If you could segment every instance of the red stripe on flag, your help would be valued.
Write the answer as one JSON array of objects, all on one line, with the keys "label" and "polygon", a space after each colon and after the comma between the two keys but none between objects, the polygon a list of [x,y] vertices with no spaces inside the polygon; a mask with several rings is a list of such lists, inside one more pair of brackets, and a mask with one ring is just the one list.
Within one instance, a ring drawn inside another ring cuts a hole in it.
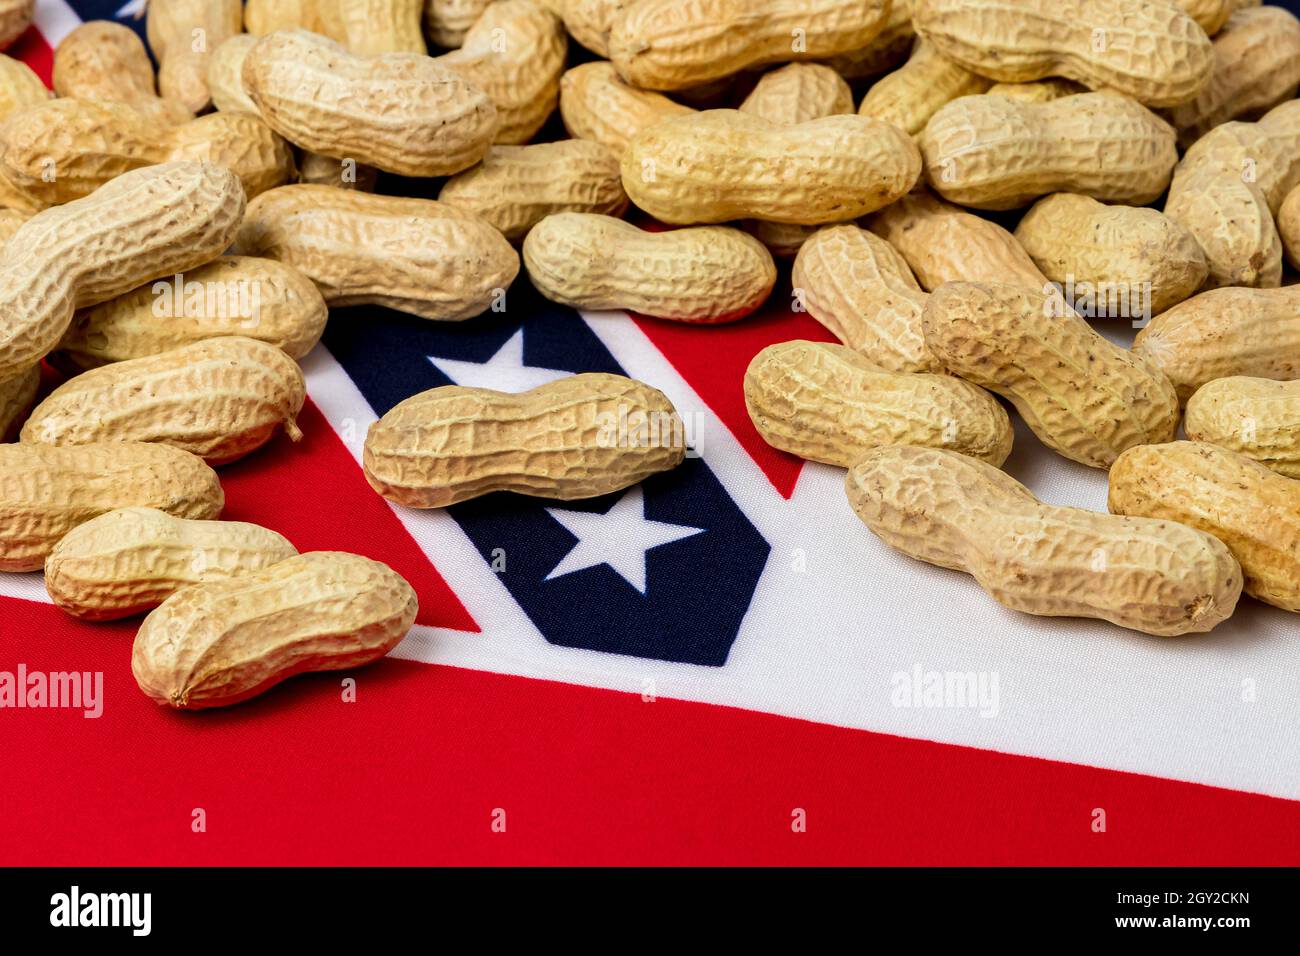
[{"label": "red stripe on flag", "polygon": [[264,448],[218,471],[228,501],[222,518],[249,521],[269,527],[285,535],[300,551],[339,550],[362,554],[390,565],[413,585],[420,599],[419,623],[465,631],[479,631],[476,622],[394,513],[391,507],[368,485],[358,464],[316,406],[309,399],[297,421],[305,437],[297,445],[281,434]]},{"label": "red stripe on flag", "polygon": [[759,351],[771,344],[797,339],[836,341],[823,325],[805,313],[791,313],[785,303],[789,302],[790,290],[779,285],[768,305],[757,314],[730,324],[717,325],[702,329],[693,325],[633,316],[639,327],[722,421],[782,496],[791,497],[804,462],[796,456],[774,449],[763,440],[754,427],[744,402],[743,381],[748,364]]},{"label": "red stripe on flag", "polygon": [[[356,703],[340,701],[340,673],[298,677],[255,701],[224,711],[182,715],[159,708],[138,693],[130,674],[131,624],[95,626],[69,620],[52,607],[11,600],[3,617],[0,670],[103,670],[106,704],[99,720],[52,710],[0,710],[0,743],[5,754],[0,862],[11,865],[183,864],[899,864],[1294,864],[1300,861],[1300,803],[1160,779],[843,729],[723,707],[666,700],[643,702],[637,695],[395,660],[350,673],[359,681]],[[1106,832],[1093,832],[1096,810],[1105,810]],[[192,831],[196,810],[203,812],[207,832]],[[799,811],[806,815],[806,833],[791,827]]]},{"label": "red stripe on flag", "polygon": [[28,29],[4,51],[5,55],[26,63],[48,87],[52,86],[53,50],[40,32],[33,26]]}]

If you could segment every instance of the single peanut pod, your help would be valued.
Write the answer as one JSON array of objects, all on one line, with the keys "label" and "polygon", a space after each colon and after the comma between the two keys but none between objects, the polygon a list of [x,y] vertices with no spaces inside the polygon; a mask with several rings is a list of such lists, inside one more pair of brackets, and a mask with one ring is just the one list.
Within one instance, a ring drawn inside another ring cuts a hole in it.
[{"label": "single peanut pod", "polygon": [[45,587],[54,604],[75,617],[96,622],[130,617],[153,608],[187,585],[230,579],[254,572],[297,555],[297,549],[279,533],[251,523],[178,518],[154,508],[136,507],[113,510],[77,526],[61,539],[45,560]]},{"label": "single peanut pod", "polygon": [[790,341],[766,347],[750,362],[743,381],[746,407],[757,431],[769,445],[803,458],[847,468],[873,448],[883,445],[904,444],[948,448],[1000,466],[1011,450],[1013,435],[1008,415],[995,398],[982,389],[953,376],[888,371],[843,345],[805,341]]},{"label": "single peanut pod", "polygon": [[1057,78],[1050,78],[1038,81],[1019,83],[995,83],[986,90],[989,95],[1001,96],[1020,101],[1041,103],[1085,92],[1086,88],[1074,81]]},{"label": "single peanut pod", "polygon": [[919,35],[933,42],[946,57],[977,73],[1002,82],[1024,82],[1059,76],[1079,82],[1092,89],[1111,88],[1149,106],[1171,106],[1189,101],[1209,81],[1214,61],[1211,42],[1195,21],[1172,0],[1021,0],[1009,7],[1001,0],[913,0],[913,21]]},{"label": "single peanut pod", "polygon": [[746,220],[741,224],[743,228],[761,242],[775,259],[791,260],[795,258],[806,241],[822,227],[754,220]]},{"label": "single peanut pod", "polygon": [[609,58],[609,37],[614,21],[633,0],[542,0],[542,4],[561,17],[567,30],[572,37],[589,50],[603,58]]},{"label": "single peanut pod", "polygon": [[796,124],[831,115],[850,114],[854,112],[852,92],[847,82],[830,68],[820,64],[792,63],[763,75],[750,93],[740,105],[739,110],[776,124]]},{"label": "single peanut pod", "polygon": [[920,156],[914,143],[902,130],[872,118],[851,115],[827,117],[791,126],[779,126],[734,110],[713,110],[663,121],[637,135],[622,157],[623,187],[637,206],[664,222],[683,224],[723,222],[743,217],[807,225],[845,221],[879,209],[908,193],[920,172]]},{"label": "single peanut pod", "polygon": [[386,499],[413,508],[442,508],[497,490],[563,500],[590,498],[620,490],[680,464],[685,454],[684,427],[671,403],[659,390],[616,374],[586,373],[560,379],[519,394],[456,386],[437,387],[400,402],[368,429],[362,464],[369,484]]},{"label": "single peanut pod", "polygon": [[1260,7],[1261,0],[1175,0],[1202,28],[1208,36],[1213,37],[1221,30],[1233,13],[1241,9]]},{"label": "single peanut pod", "polygon": [[1300,101],[1294,100],[1275,107],[1256,123],[1230,122],[1214,128],[1190,147],[1175,170],[1164,212],[1193,233],[1205,252],[1210,269],[1208,287],[1231,286],[1277,287],[1282,279],[1282,248],[1274,218],[1287,193],[1300,182]]},{"label": "single peanut pod", "polygon": [[175,126],[161,126],[123,103],[57,99],[11,117],[3,126],[3,151],[0,155],[6,177],[25,193],[50,206],[87,196],[112,178],[126,171],[158,163],[182,161],[206,162],[227,167],[237,174],[249,198],[287,181],[293,171],[293,158],[287,144],[254,114],[230,112],[209,115]]},{"label": "single peanut pod", "polygon": [[451,205],[428,200],[377,195],[302,183],[268,191],[250,203],[233,252],[241,255],[262,256],[283,262],[312,278],[330,306],[377,304],[432,319],[459,320],[478,315],[502,298],[519,270],[519,256],[497,229],[473,214]]},{"label": "single peanut pod", "polygon": [[845,345],[864,356],[869,362],[893,372],[942,372],[942,365],[926,346],[920,319],[927,296],[917,283],[903,257],[885,240],[852,224],[823,227],[810,237],[798,252],[792,271],[792,285],[803,307]]},{"label": "single peanut pod", "polygon": [[242,76],[243,65],[249,53],[258,41],[258,37],[248,34],[239,34],[223,41],[212,53],[208,65],[208,84],[213,105],[217,110],[258,113],[258,108],[244,88]]},{"label": "single peanut pod", "polygon": [[1057,193],[1036,202],[1015,230],[1015,237],[1047,277],[1059,285],[1090,286],[1099,299],[1121,299],[1131,307],[1123,310],[1131,318],[1160,313],[1195,294],[1209,274],[1203,249],[1188,230],[1155,209],[1105,204],[1079,194]]},{"label": "single peanut pod", "polygon": [[59,96],[88,100],[123,102],[152,121],[170,125],[178,124],[193,119],[193,113],[180,102],[157,96],[153,67],[143,43],[136,32],[119,23],[100,20],[84,23],[69,33],[59,44],[55,52],[52,73],[52,86]]},{"label": "single peanut pod", "polygon": [[30,27],[33,21],[36,0],[0,0],[0,49],[6,49]]},{"label": "single peanut pod", "polygon": [[932,292],[921,318],[927,343],[948,371],[1008,398],[1043,443],[1069,459],[1104,469],[1128,446],[1172,440],[1179,421],[1179,402],[1173,387],[1156,365],[1100,336],[1058,296],[1010,285],[953,282]]},{"label": "single peanut pod", "polygon": [[1157,316],[1137,333],[1132,350],[1162,371],[1173,384],[1183,402],[1197,389],[1216,379],[1239,375],[1273,379],[1300,379],[1300,285],[1271,289],[1223,288],[1201,293]]},{"label": "single peanut pod", "polygon": [[873,85],[861,102],[858,112],[890,123],[914,135],[924,129],[931,116],[944,104],[963,96],[983,93],[992,85],[992,81],[971,72],[943,56],[932,43],[921,38],[916,44],[908,61],[897,70],[887,75]]},{"label": "single peanut pod", "polygon": [[427,54],[423,33],[424,0],[334,0],[338,7],[338,16],[344,29],[345,44],[352,53],[363,55],[398,52]]},{"label": "single peanut pod", "polygon": [[567,71],[562,75],[559,107],[566,128],[572,137],[594,140],[603,144],[621,158],[631,140],[644,129],[666,118],[691,114],[696,111],[661,94],[637,89],[624,82],[611,64],[601,61],[582,64]]},{"label": "single peanut pod", "polygon": [[994,210],[1014,209],[1051,192],[1077,192],[1108,201],[1145,206],[1164,193],[1178,159],[1174,129],[1141,104],[1113,92],[1079,94],[1037,104],[998,96],[969,96],[950,102],[933,115],[919,138],[928,183],[944,198],[966,206]]},{"label": "single peanut pod", "polygon": [[340,15],[339,0],[246,0],[244,12],[244,25],[247,33],[257,38],[279,30],[301,29],[320,34],[341,43],[346,43],[346,32]]},{"label": "single peanut pod", "polygon": [[643,89],[666,90],[681,89],[767,63],[822,59],[864,47],[888,24],[890,0],[639,0],[626,6],[614,21],[609,40],[609,57],[626,81]]},{"label": "single peanut pod", "polygon": [[475,87],[485,91],[495,105],[499,121],[492,141],[497,144],[520,144],[529,142],[554,111],[559,100],[561,78],[564,73],[567,53],[567,35],[558,16],[531,0],[498,0],[488,7],[467,33],[460,47],[438,58],[438,62],[452,69]]},{"label": "single peanut pod", "polygon": [[851,507],[867,527],[889,546],[917,560],[967,573],[995,600],[1011,609],[1037,615],[1096,618],[1152,635],[1169,636],[1209,631],[1233,613],[1242,589],[1242,570],[1226,546],[1209,534],[1171,521],[1113,515],[1041,503],[1025,486],[991,465],[946,450],[892,445],[872,450],[847,473],[846,491]]},{"label": "single peanut pod", "polygon": [[1300,478],[1300,380],[1281,381],[1243,376],[1233,376],[1212,381],[1199,388],[1188,401],[1183,424],[1188,438],[1224,447],[1246,456],[1289,478]]},{"label": "single peanut pod", "polygon": [[589,310],[625,310],[655,317],[691,323],[721,323],[743,318],[764,304],[776,281],[776,268],[771,256],[757,240],[740,230],[726,227],[704,227],[651,233],[613,217],[581,213],[556,213],[545,218],[529,232],[523,243],[523,261],[533,285],[544,297],[570,307]]},{"label": "single peanut pod", "polygon": [[[21,214],[26,217],[49,207],[49,203],[43,201],[17,186],[11,179],[0,162],[0,208]],[[0,136],[3,132],[3,126],[0,126]],[[0,140],[0,152],[4,148]]]},{"label": "single peanut pod", "polygon": [[869,224],[872,231],[898,250],[923,289],[931,293],[946,282],[959,281],[1014,284],[1041,291],[1050,283],[1012,233],[997,224],[918,190],[908,195],[871,217]]},{"label": "single peanut pod", "polygon": [[424,29],[433,43],[440,47],[453,48],[460,47],[467,32],[493,0],[426,0],[423,19]]},{"label": "single peanut pod", "polygon": [[850,82],[878,76],[896,68],[906,60],[913,46],[915,35],[911,14],[911,0],[891,0],[885,27],[864,46],[825,58],[823,62]]},{"label": "single peanut pod", "polygon": [[1142,516],[1177,522],[1209,533],[1226,545],[1243,569],[1245,592],[1257,599],[1289,611],[1300,611],[1300,483],[1272,472],[1263,465],[1227,449],[1200,442],[1180,441],[1132,448],[1119,457],[1110,470],[1108,507],[1112,513]]},{"label": "single peanut pod", "polygon": [[582,140],[566,140],[525,146],[494,146],[480,164],[447,180],[439,194],[439,201],[468,210],[497,228],[511,241],[521,240],[531,228],[551,214],[559,212],[581,212],[621,216],[629,204],[622,186],[618,160],[609,149],[597,142]]},{"label": "single peanut pod", "polygon": [[226,39],[242,31],[242,0],[150,0],[148,5],[147,36],[151,50],[159,61],[158,86],[163,98],[179,101],[192,115],[202,112],[210,103],[207,75],[209,55]]},{"label": "single peanut pod", "polygon": [[78,525],[114,509],[134,506],[153,507],[182,518],[216,518],[224,506],[224,496],[215,472],[195,456],[171,446],[147,443],[118,442],[74,447],[22,444],[0,444],[0,571],[37,571],[61,538]]},{"label": "single peanut pod", "polygon": [[30,369],[11,378],[0,382],[0,441],[7,442],[14,438],[26,415],[31,410],[40,382],[40,366],[36,365]]},{"label": "single peanut pod", "polygon": [[0,120],[24,109],[47,101],[54,95],[26,63],[0,53]]},{"label": "single peanut pod", "polygon": [[497,125],[496,110],[487,94],[436,59],[411,53],[394,53],[365,57],[355,56],[327,38],[297,30],[275,32],[261,39],[245,57],[242,76],[244,88],[269,126],[299,147],[341,159],[350,159],[406,176],[441,176],[457,172],[480,160],[490,145]]},{"label": "single peanut pod", "polygon": [[1300,21],[1290,12],[1275,5],[1235,12],[1214,42],[1215,66],[1212,78],[1194,99],[1171,110],[1168,117],[1178,131],[1180,147],[1187,148],[1212,128],[1234,119],[1252,117],[1294,97],[1300,86]]},{"label": "single peanut pod", "polygon": [[1279,210],[1277,220],[1277,227],[1289,261],[1293,268],[1300,271],[1300,185],[1286,197]]},{"label": "single peanut pod", "polygon": [[305,672],[341,670],[365,665],[386,655],[408,632],[418,611],[418,598],[409,584],[388,566],[359,555],[337,552],[309,552],[230,579],[200,583],[176,592],[146,617],[135,637],[131,668],[141,691],[161,705],[190,710],[227,706],[250,699],[286,679]]},{"label": "single peanut pod", "polygon": [[195,344],[86,371],[58,387],[37,406],[24,426],[19,440],[27,444],[82,445],[119,441],[164,443],[185,450],[216,466],[235,461],[262,446],[282,428],[294,442],[302,438],[295,420],[305,400],[305,380],[297,363],[277,347],[246,337],[230,336],[203,340]]},{"label": "single peanut pod", "polygon": [[329,310],[311,278],[284,264],[267,258],[225,256],[185,273],[147,284],[78,313],[59,345],[59,358],[79,370],[151,356],[222,336],[244,336],[268,343],[295,359],[303,357],[317,344],[324,330]]},{"label": "single peanut pod", "polygon": [[5,242],[30,218],[30,214],[7,208],[0,208],[0,246]]},{"label": "single peanut pod", "polygon": [[243,191],[235,175],[223,167],[196,163],[169,163],[125,173],[85,198],[41,212],[21,226],[4,248],[22,253],[0,257],[0,381],[25,371],[56,347],[70,325],[75,309],[101,303],[160,276],[175,274],[215,258],[233,240],[244,212]]}]

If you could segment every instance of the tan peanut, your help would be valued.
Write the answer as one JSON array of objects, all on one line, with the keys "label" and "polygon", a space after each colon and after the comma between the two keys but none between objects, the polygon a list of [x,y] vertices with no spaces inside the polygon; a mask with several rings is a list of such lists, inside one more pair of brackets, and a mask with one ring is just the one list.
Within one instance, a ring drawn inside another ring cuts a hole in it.
[{"label": "tan peanut", "polygon": [[154,355],[222,336],[247,336],[273,345],[294,359],[304,357],[319,341],[327,320],[327,307],[314,282],[297,270],[271,259],[226,255],[191,271],[144,285],[110,300],[78,312],[59,345],[59,358],[79,370]]},{"label": "tan peanut", "polygon": [[348,39],[340,16],[339,0],[246,0],[244,14],[244,25],[247,33],[259,38],[278,30],[302,29],[323,35],[343,44]]},{"label": "tan peanut", "polygon": [[58,96],[89,100],[123,102],[151,120],[165,124],[178,124],[193,119],[193,113],[177,100],[163,99],[157,95],[153,67],[143,43],[135,32],[122,24],[109,21],[89,21],[76,28],[60,42],[54,56],[52,83]]},{"label": "tan peanut", "polygon": [[1043,504],[1023,485],[992,465],[945,450],[892,445],[871,451],[847,473],[846,491],[851,507],[867,527],[889,546],[918,560],[970,574],[992,598],[1011,609],[1037,615],[1096,618],[1148,634],[1169,636],[1208,631],[1231,615],[1242,591],[1242,570],[1227,548],[1213,536],[1172,521],[1101,514],[1083,509]]},{"label": "tan peanut", "polygon": [[519,394],[456,386],[438,387],[402,401],[368,429],[362,462],[368,482],[385,499],[414,508],[443,507],[499,490],[563,500],[589,498],[617,491],[680,464],[685,454],[684,426],[669,400],[660,391],[617,374],[589,373],[564,378]]},{"label": "tan peanut", "polygon": [[1156,317],[1137,334],[1132,349],[1169,378],[1185,402],[1197,388],[1219,378],[1242,375],[1273,379],[1300,379],[1300,286],[1270,289],[1226,288],[1202,292]]},{"label": "tan peanut", "polygon": [[826,65],[805,63],[792,63],[763,75],[750,93],[740,105],[739,110],[777,124],[797,124],[826,116],[854,113],[852,92],[846,81]]},{"label": "tan peanut", "polygon": [[627,310],[650,316],[691,323],[718,323],[736,320],[750,314],[765,302],[776,281],[776,268],[769,252],[752,236],[730,227],[703,227],[652,233],[612,217],[582,213],[558,213],[545,218],[529,232],[523,243],[523,260],[533,285],[545,298],[574,308],[592,310]]},{"label": "tan peanut", "polygon": [[582,45],[600,57],[609,58],[609,35],[614,21],[633,0],[541,0],[542,4],[561,17],[569,34]]},{"label": "tan peanut", "polygon": [[243,576],[294,556],[299,552],[279,533],[250,523],[179,518],[154,508],[134,507],[110,511],[75,527],[58,542],[45,561],[45,587],[52,601],[65,612],[82,619],[100,621],[129,617],[154,608],[184,586]]},{"label": "tan peanut", "polygon": [[150,0],[148,5],[147,36],[151,50],[159,60],[158,86],[163,98],[179,101],[192,115],[202,112],[210,103],[207,74],[209,56],[225,39],[242,31],[242,0]]},{"label": "tan peanut", "polygon": [[1274,216],[1288,192],[1300,182],[1300,101],[1293,100],[1274,108],[1256,123],[1232,122],[1218,126],[1192,145],[1176,168],[1163,211],[1194,234],[1204,251],[1210,268],[1208,287],[1241,286],[1275,287],[1281,283],[1282,251]]},{"label": "tan peanut", "polygon": [[213,105],[219,111],[240,111],[258,113],[258,107],[248,95],[243,83],[242,72],[246,58],[258,41],[258,37],[248,34],[239,34],[225,40],[212,52],[208,65],[208,84]]},{"label": "tan peanut", "polygon": [[408,633],[418,611],[418,598],[408,583],[388,566],[358,555],[339,552],[309,552],[230,579],[204,582],[176,592],[148,615],[137,632],[132,653],[132,669],[140,690],[161,705],[190,710],[226,706],[248,700],[290,677],[307,672],[347,669],[367,664],[387,654]]},{"label": "tan peanut", "polygon": [[505,291],[519,271],[519,256],[497,229],[473,214],[451,205],[430,200],[384,196],[301,183],[268,191],[250,203],[234,249],[237,254],[272,258],[311,277],[330,306],[378,304],[431,319],[457,320],[471,317],[504,300]]},{"label": "tan peanut", "polygon": [[295,420],[305,400],[305,381],[297,363],[277,347],[251,338],[232,336],[207,339],[185,347],[85,371],[57,388],[37,406],[22,429],[21,442],[54,445],[82,445],[118,441],[162,442],[187,451],[215,466],[235,461],[267,443],[281,427],[296,442],[302,437]]},{"label": "tan peanut", "polygon": [[1233,13],[1241,9],[1259,7],[1262,0],[1175,0],[1201,27],[1212,38],[1221,30]]},{"label": "tan peanut", "polygon": [[492,142],[499,144],[520,144],[529,142],[557,107],[567,53],[567,36],[559,17],[531,0],[496,0],[484,12],[467,33],[460,47],[438,58],[438,62],[454,70],[476,87],[485,91],[495,104],[499,122]]},{"label": "tan peanut", "polygon": [[753,66],[804,59],[817,60],[862,48],[883,31],[888,22],[889,0],[638,0],[627,5],[614,21],[609,40],[609,56],[625,80],[644,89],[671,90],[693,86]]},{"label": "tan peanut", "polygon": [[1113,464],[1109,478],[1109,511],[1118,514],[1143,516],[1182,523],[1211,534],[1226,545],[1243,568],[1245,592],[1259,600],[1290,611],[1300,611],[1300,483],[1272,472],[1261,464],[1229,450],[1201,442],[1181,441],[1130,448]]},{"label": "tan peanut", "polygon": [[463,43],[465,35],[492,0],[425,0],[424,19],[424,29],[433,43],[440,47],[451,48],[459,47]]},{"label": "tan peanut", "polygon": [[958,281],[1014,284],[1041,291],[1050,283],[1010,231],[997,224],[918,190],[870,217],[870,229],[899,251],[923,289],[932,292],[945,282]]},{"label": "tan peanut", "polygon": [[27,371],[0,382],[0,442],[7,442],[14,438],[26,415],[31,410],[40,382],[40,368],[38,364]]},{"label": "tan peanut", "polygon": [[920,317],[928,295],[918,285],[903,257],[885,240],[853,224],[826,226],[814,233],[800,248],[792,270],[792,284],[802,306],[843,343],[879,367],[896,372],[941,372],[942,366],[926,345]]},{"label": "tan peanut", "polygon": [[1144,206],[1158,198],[1167,187],[1177,158],[1175,130],[1145,107],[1122,95],[1105,92],[1080,94],[1040,103],[1015,100],[1000,96],[969,96],[950,102],[933,115],[919,138],[928,182],[942,197],[965,206],[994,210],[1014,209],[1050,192],[1077,192],[1108,201]]},{"label": "tan peanut", "polygon": [[894,69],[906,60],[913,46],[915,35],[912,22],[911,9],[912,0],[891,0],[884,28],[864,46],[828,57],[823,62],[849,81],[855,81],[877,76]]},{"label": "tan peanut", "polygon": [[6,49],[32,25],[36,0],[0,0],[0,49]]},{"label": "tan peanut", "polygon": [[24,109],[44,102],[51,98],[53,94],[27,64],[0,53],[0,120]]},{"label": "tan peanut", "polygon": [[125,173],[87,197],[38,214],[21,226],[4,248],[22,253],[0,256],[0,381],[25,371],[56,346],[71,323],[75,309],[106,301],[160,276],[175,274],[215,258],[233,239],[244,211],[243,193],[237,178],[229,170],[209,164],[169,163]]},{"label": "tan peanut", "polygon": [[1243,376],[1232,376],[1211,381],[1198,389],[1188,401],[1183,424],[1188,438],[1227,448],[1260,462],[1276,472],[1291,478],[1300,478],[1300,381],[1281,381]]},{"label": "tan peanut", "polygon": [[969,71],[943,56],[932,43],[921,38],[916,44],[906,64],[876,82],[862,100],[858,112],[893,124],[911,134],[918,134],[937,110],[945,104],[960,97],[986,92],[992,81]]},{"label": "tan peanut", "polygon": [[775,259],[791,260],[795,258],[806,241],[822,227],[757,220],[746,220],[741,226],[757,239],[767,248]]},{"label": "tan peanut", "polygon": [[872,118],[852,115],[827,117],[792,126],[779,126],[734,110],[715,110],[666,120],[641,132],[622,156],[623,186],[635,204],[661,221],[682,224],[723,222],[738,218],[752,218],[806,225],[845,221],[879,209],[907,193],[919,176],[920,158],[915,145],[902,130]]},{"label": "tan peanut", "polygon": [[1000,0],[914,0],[913,23],[919,35],[933,42],[945,56],[974,72],[1002,82],[1026,82],[1059,75],[1095,89],[1108,87],[1151,106],[1171,106],[1188,101],[1209,81],[1213,66],[1212,44],[1197,23],[1172,0],[1020,0],[1011,6]]},{"label": "tan peanut", "polygon": [[1155,209],[1104,204],[1081,194],[1057,193],[1038,201],[1020,221],[1014,235],[1049,280],[1062,285],[1072,282],[1077,292],[1085,287],[1095,293],[1098,303],[1107,298],[1124,317],[1135,318],[1160,313],[1195,294],[1209,273],[1202,247],[1188,230]]},{"label": "tan peanut", "polygon": [[749,364],[743,383],[747,410],[759,434],[773,447],[815,461],[848,468],[871,449],[882,445],[907,444],[953,449],[1000,466],[1011,450],[1013,434],[1007,413],[992,395],[978,387],[953,376],[888,371],[843,345],[805,341],[791,341],[764,348]]},{"label": "tan peanut", "polygon": [[618,160],[610,150],[596,141],[566,140],[525,146],[494,146],[480,164],[447,180],[439,194],[439,201],[471,211],[501,231],[510,240],[521,240],[528,231],[547,216],[559,212],[582,212],[619,216],[627,209],[628,201],[622,185]]},{"label": "tan peanut", "polygon": [[1179,402],[1172,385],[1154,364],[1100,336],[1058,296],[1009,285],[956,282],[944,285],[931,294],[921,318],[927,343],[949,372],[1002,395],[1014,405],[1030,428],[1046,445],[1069,459],[1094,467],[1107,468],[1121,452],[1132,445],[1172,440],[1179,418]]},{"label": "tan peanut", "polygon": [[171,446],[146,443],[116,442],[97,445],[70,447],[22,444],[0,444],[0,571],[36,571],[61,538],[78,525],[113,509],[136,506],[154,507],[181,518],[216,518],[224,505],[224,496],[215,472],[195,456]]},{"label": "tan peanut", "polygon": [[994,83],[986,92],[990,95],[1001,96],[1016,100],[1038,103],[1046,102],[1087,91],[1085,87],[1073,81],[1059,78],[1049,78],[1044,80],[1020,83]]},{"label": "tan peanut", "polygon": [[423,34],[424,0],[336,0],[339,9],[338,16],[343,28],[346,45],[351,52],[362,55],[398,52],[425,54],[427,50]]},{"label": "tan peanut", "polygon": [[246,113],[217,113],[172,126],[160,125],[120,102],[56,99],[11,117],[2,127],[3,147],[0,156],[5,176],[22,191],[44,205],[56,205],[87,196],[114,177],[139,167],[184,160],[217,164],[231,169],[239,178],[248,197],[286,182],[294,170],[290,147],[257,116]]},{"label": "tan peanut", "polygon": [[242,70],[244,88],[270,126],[296,146],[339,159],[352,159],[387,171],[409,176],[440,176],[457,172],[480,160],[491,143],[498,119],[489,95],[434,58],[404,52],[357,57],[326,38],[297,30],[275,32],[261,39],[246,56]]},{"label": "tan peanut", "polygon": [[1300,270],[1300,185],[1290,192],[1278,211],[1277,226],[1288,260],[1294,269]]},{"label": "tan peanut", "polygon": [[666,118],[691,114],[695,111],[658,93],[637,89],[624,82],[611,64],[598,61],[583,64],[565,72],[561,78],[560,111],[566,128],[572,137],[599,141],[621,157],[631,140],[644,129]]},{"label": "tan peanut", "polygon": [[1295,97],[1300,85],[1300,20],[1282,7],[1265,6],[1235,13],[1214,42],[1215,69],[1211,80],[1194,99],[1169,111],[1169,118],[1178,131],[1180,147],[1186,148],[1214,127],[1238,118],[1251,118]]}]

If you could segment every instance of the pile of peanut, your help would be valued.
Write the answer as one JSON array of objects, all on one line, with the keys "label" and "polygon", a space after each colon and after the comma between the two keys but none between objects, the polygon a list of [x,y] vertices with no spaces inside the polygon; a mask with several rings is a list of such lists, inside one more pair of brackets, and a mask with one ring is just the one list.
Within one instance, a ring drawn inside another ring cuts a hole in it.
[{"label": "pile of peanut", "polygon": [[[306,385],[298,361],[316,345],[334,305],[377,304],[443,323],[490,316],[522,268],[541,295],[563,305],[701,324],[743,320],[769,300],[788,259],[794,300],[841,343],[789,341],[762,350],[744,374],[744,398],[756,429],[774,448],[847,469],[848,504],[881,540],[917,559],[970,573],[995,600],[1025,613],[1095,617],[1158,636],[1207,631],[1231,615],[1241,594],[1300,611],[1300,287],[1283,285],[1284,259],[1300,268],[1300,20],[1282,9],[1244,0],[247,0],[150,0],[147,31],[158,70],[131,29],[104,21],[81,25],[56,50],[52,95],[25,65],[0,54],[0,431],[18,440],[0,446],[0,571],[42,570],[53,602],[84,620],[145,616],[133,645],[133,673],[145,694],[177,709],[238,703],[299,672],[355,667],[387,654],[415,621],[416,593],[388,566],[351,553],[302,553],[274,530],[220,519],[225,497],[215,468],[254,452],[281,429],[296,441]],[[681,423],[661,391],[617,374],[580,374],[519,394],[447,385],[401,401],[369,429],[364,474],[379,495],[409,508],[439,508],[499,490],[569,500],[613,493],[683,461],[682,429],[611,435],[606,422]],[[1110,473],[1109,514],[1046,504],[1000,469],[1012,449],[1012,415],[1058,455]],[[1146,315],[1131,349],[1114,344],[1092,324],[1133,319],[1079,314],[1064,287],[1138,291]],[[192,284],[254,287],[257,321],[184,291]],[[29,24],[34,3],[0,1],[0,49]],[[43,363],[67,377],[34,408]],[[439,199],[412,198],[414,179],[441,179]],[[159,310],[159,288],[176,276],[176,302]]]}]

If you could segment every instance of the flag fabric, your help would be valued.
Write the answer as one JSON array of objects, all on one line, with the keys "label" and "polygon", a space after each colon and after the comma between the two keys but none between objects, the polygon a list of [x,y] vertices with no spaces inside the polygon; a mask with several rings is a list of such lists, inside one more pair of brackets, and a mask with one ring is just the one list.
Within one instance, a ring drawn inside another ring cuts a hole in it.
[{"label": "flag fabric", "polygon": [[[620,314],[582,314],[541,300],[521,274],[500,310],[464,323],[436,323],[372,306],[333,310],[323,342],[303,361],[309,394],[298,445],[283,439],[220,471],[230,517],[282,531],[301,550],[348,550],[385,561],[410,581],[421,599],[416,626],[390,657],[366,670],[298,677],[250,703],[218,712],[176,713],[159,708],[135,688],[129,660],[137,620],[90,625],[51,606],[39,574],[0,575],[0,674],[103,674],[96,708],[4,707],[0,717],[6,772],[1,786],[0,862],[8,864],[402,864],[672,863],[807,864],[1263,864],[1300,862],[1300,619],[1244,598],[1235,616],[1209,635],[1156,639],[1095,621],[1030,617],[998,606],[968,577],[891,553],[847,507],[842,470],[797,459],[766,446],[747,418],[740,386],[747,363],[766,344],[830,336],[796,307],[787,282],[759,315],[721,327],[693,327]],[[359,461],[367,426],[404,397],[448,383],[516,391],[589,370],[627,374],[665,391],[683,416],[692,451],[681,467],[604,498],[566,503],[498,494],[432,512],[393,507],[368,488]],[[1006,469],[1046,501],[1105,510],[1106,475],[1051,455],[1022,427]],[[35,26],[11,51],[48,80],[52,46],[83,18],[115,18],[138,27],[136,3],[40,1]]]}]

